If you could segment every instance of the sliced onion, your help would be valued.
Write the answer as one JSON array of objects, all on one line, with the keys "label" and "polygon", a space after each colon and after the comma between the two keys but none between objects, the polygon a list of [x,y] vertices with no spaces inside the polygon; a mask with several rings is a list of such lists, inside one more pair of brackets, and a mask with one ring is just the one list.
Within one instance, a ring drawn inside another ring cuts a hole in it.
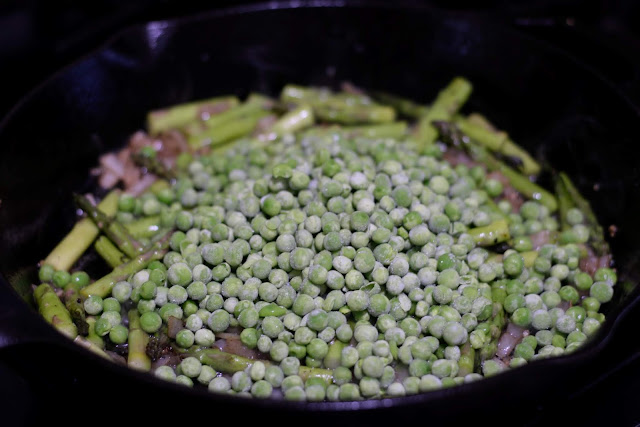
[{"label": "sliced onion", "polygon": [[240,336],[239,334],[224,332],[219,332],[215,334],[217,335],[216,336],[222,339],[229,340],[240,340]]},{"label": "sliced onion", "polygon": [[513,323],[509,322],[508,326],[501,336],[498,342],[498,347],[496,355],[501,359],[505,358],[510,355],[513,350],[517,344],[521,341],[524,336],[525,328],[518,326]]},{"label": "sliced onion", "polygon": [[505,175],[498,171],[493,171],[487,174],[487,179],[494,179],[502,183],[504,187],[510,186],[510,183],[508,179]]},{"label": "sliced onion", "polygon": [[105,353],[106,353],[110,356],[113,361],[119,364],[127,366],[127,361],[125,357],[117,353],[112,351],[106,350]]},{"label": "sliced onion", "polygon": [[158,151],[159,158],[175,157],[179,154],[183,152],[191,152],[190,148],[183,134],[177,131],[169,131],[162,134],[162,150]]},{"label": "sliced onion", "polygon": [[550,239],[551,232],[548,230],[543,230],[541,231],[530,235],[530,237],[533,247],[533,249],[537,251],[539,249],[546,244],[549,243]]},{"label": "sliced onion", "polygon": [[102,188],[107,189],[111,188],[116,185],[119,180],[119,179],[116,175],[109,171],[106,171],[100,175],[99,180],[99,184]]},{"label": "sliced onion", "polygon": [[201,120],[208,120],[212,116],[222,113],[230,108],[231,104],[227,102],[222,103],[206,104],[199,108],[198,115]]},{"label": "sliced onion", "polygon": [[239,340],[227,340],[225,348],[226,352],[251,359],[257,359],[265,357],[256,349],[251,349],[247,347]]},{"label": "sliced onion", "polygon": [[162,356],[155,361],[152,362],[152,370],[154,370],[161,366],[174,366],[178,364],[179,364],[180,360],[181,360],[179,356],[175,354],[170,353]]},{"label": "sliced onion", "polygon": [[175,339],[175,336],[176,338],[178,332],[179,332],[184,328],[184,324],[182,320],[173,316],[169,316],[167,323],[168,328],[167,329],[167,334],[170,338]]},{"label": "sliced onion", "polygon": [[568,301],[564,300],[560,302],[560,303],[557,307],[562,309],[564,311],[568,310],[571,306],[571,305]]},{"label": "sliced onion", "polygon": [[597,269],[604,267],[610,267],[612,258],[611,254],[607,254],[599,256],[595,253],[591,247],[587,246],[587,256],[580,259],[579,264],[579,268],[584,271],[591,275],[595,273]]},{"label": "sliced onion", "polygon": [[277,121],[277,116],[273,115],[269,115],[260,119],[257,124],[254,133],[255,135],[259,135],[270,129],[273,124]]},{"label": "sliced onion", "polygon": [[106,169],[111,172],[118,177],[121,177],[124,173],[124,165],[117,155],[113,153],[108,153],[102,156],[101,156],[99,160],[101,165]]},{"label": "sliced onion", "polygon": [[341,90],[348,93],[352,94],[361,95],[366,95],[365,91],[359,87],[348,81],[343,81],[341,84]]},{"label": "sliced onion", "polygon": [[454,148],[448,148],[443,156],[453,167],[459,164],[462,164],[468,167],[474,167],[477,163],[472,160],[464,151]]},{"label": "sliced onion", "polygon": [[504,187],[503,195],[505,200],[506,200],[511,204],[513,212],[518,213],[522,204],[524,203],[524,199],[520,193],[511,186],[509,185]]},{"label": "sliced onion", "polygon": [[154,175],[146,174],[132,186],[126,189],[127,193],[137,196],[141,195],[152,183],[156,181],[157,177]]},{"label": "sliced onion", "polygon": [[496,362],[502,369],[503,370],[507,369],[508,367],[507,363],[505,363],[505,361],[500,359],[496,357],[496,358],[491,359]]},{"label": "sliced onion", "polygon": [[135,151],[137,151],[141,148],[145,146],[152,146],[155,140],[149,136],[146,132],[142,131],[138,131],[133,134],[129,140],[129,147]]},{"label": "sliced onion", "polygon": [[127,190],[139,182],[143,174],[141,170],[132,164],[128,164],[125,170],[125,174],[122,178],[124,185],[125,190]]},{"label": "sliced onion", "polygon": [[612,258],[611,254],[607,254],[600,257],[598,263],[599,268],[606,268],[611,267]]}]

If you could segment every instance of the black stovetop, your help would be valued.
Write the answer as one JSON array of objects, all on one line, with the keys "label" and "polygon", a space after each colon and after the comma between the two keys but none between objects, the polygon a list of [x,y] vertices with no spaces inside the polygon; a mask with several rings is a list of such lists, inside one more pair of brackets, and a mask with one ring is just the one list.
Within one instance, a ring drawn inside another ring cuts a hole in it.
[{"label": "black stovetop", "polygon": [[[119,29],[135,23],[187,15],[218,7],[250,3],[230,0],[203,1],[199,0],[96,0],[89,2],[74,0],[49,1],[27,0],[6,0],[0,3],[0,119],[28,91],[52,73],[98,46]],[[579,59],[619,82],[628,95],[640,105],[640,70],[636,58],[640,52],[640,1],[572,0],[549,0],[537,1],[515,0],[471,1],[440,0],[428,2],[438,7],[468,12],[498,15],[532,35],[571,52]],[[527,415],[530,425],[631,426],[640,425],[640,406],[637,402],[640,391],[640,362],[629,354],[611,359],[611,371],[591,386],[557,404]],[[20,425],[49,420],[49,411],[64,413],[64,408],[49,408],[49,396],[43,396],[24,379],[17,375],[0,359],[0,405],[2,425]],[[632,339],[634,332],[621,330],[618,335],[624,339]]]}]

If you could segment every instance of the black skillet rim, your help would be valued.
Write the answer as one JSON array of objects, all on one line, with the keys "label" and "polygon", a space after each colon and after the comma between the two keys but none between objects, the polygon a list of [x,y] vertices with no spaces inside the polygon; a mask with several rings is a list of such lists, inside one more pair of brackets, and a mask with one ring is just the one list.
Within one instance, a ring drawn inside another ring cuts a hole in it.
[{"label": "black skillet rim", "polygon": [[[547,367],[583,363],[597,356],[607,345],[619,324],[640,300],[640,289],[635,288],[620,307],[614,309],[593,340],[572,354],[540,360],[497,376],[458,386],[399,398],[389,398],[351,402],[295,402],[283,400],[242,399],[243,404],[258,407],[278,407],[286,410],[334,412],[409,406],[448,399],[455,396],[479,394],[487,385],[498,384],[506,376],[515,378],[519,375],[543,376]],[[448,12],[428,5],[402,1],[396,1],[391,4],[380,1],[348,0],[289,0],[234,6],[218,10],[205,11],[194,15],[131,25],[117,32],[96,48],[54,73],[26,94],[19,102],[14,105],[0,122],[0,135],[13,116],[45,87],[81,62],[102,52],[130,33],[156,25],[178,28],[193,22],[213,20],[229,16],[237,16],[274,10],[325,8],[356,8],[418,10],[450,16],[464,16],[469,19],[484,21],[480,25],[488,25],[489,17],[482,14]],[[40,317],[26,314],[43,337],[42,341],[64,347],[111,369],[120,374],[132,377],[163,390],[172,391],[218,401],[238,402],[238,397],[222,394],[213,394],[162,381],[147,373],[142,373],[111,362],[107,363],[100,357],[66,339]],[[596,70],[565,51],[500,22],[493,21],[493,25],[502,25],[502,29],[539,46],[546,51],[559,55],[599,80],[607,86],[639,116],[640,110],[618,87],[604,77]],[[22,311],[31,311],[2,274],[0,274],[0,285],[10,288],[17,303],[23,304]]]}]

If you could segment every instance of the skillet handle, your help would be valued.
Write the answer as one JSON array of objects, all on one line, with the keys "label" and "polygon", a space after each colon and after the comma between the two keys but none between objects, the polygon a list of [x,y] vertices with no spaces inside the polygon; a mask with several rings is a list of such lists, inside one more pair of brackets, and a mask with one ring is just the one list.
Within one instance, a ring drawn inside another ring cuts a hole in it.
[{"label": "skillet handle", "polygon": [[49,343],[56,340],[57,332],[52,328],[30,307],[23,301],[11,286],[0,275],[0,353],[3,349],[29,343]]}]

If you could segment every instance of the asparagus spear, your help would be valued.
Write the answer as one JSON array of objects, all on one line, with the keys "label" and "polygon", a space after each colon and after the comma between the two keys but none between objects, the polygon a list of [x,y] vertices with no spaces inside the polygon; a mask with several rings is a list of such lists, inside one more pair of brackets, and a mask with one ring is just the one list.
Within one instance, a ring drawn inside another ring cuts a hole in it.
[{"label": "asparagus spear", "polygon": [[128,345],[128,354],[127,365],[134,369],[145,371],[149,371],[151,367],[151,361],[146,352],[147,345],[149,341],[149,335],[141,329],[139,313],[137,309],[131,309],[128,313],[129,326]]},{"label": "asparagus spear", "polygon": [[92,316],[87,316],[86,321],[88,325],[88,334],[86,338],[89,341],[93,343],[93,345],[103,350],[105,347],[104,339],[95,332],[95,326],[96,318]]},{"label": "asparagus spear", "polygon": [[500,131],[496,131],[492,126],[482,125],[478,124],[478,119],[474,120],[458,116],[455,121],[460,130],[471,138],[471,139],[492,151],[496,152],[508,157],[516,158],[520,164],[519,168],[525,175],[534,175],[540,173],[540,166],[527,151],[521,148],[510,139],[507,133]]},{"label": "asparagus spear", "polygon": [[63,292],[65,305],[69,312],[73,321],[77,328],[79,335],[87,336],[89,332],[89,325],[86,320],[84,307],[79,292],[82,287],[75,283],[69,283]]},{"label": "asparagus spear", "polygon": [[[43,264],[48,264],[52,266],[57,270],[61,270],[68,271],[92,243],[99,233],[99,229],[90,218],[83,218],[77,222],[73,228],[43,261]],[[113,190],[104,197],[102,201],[98,204],[98,208],[107,215],[114,215],[117,210],[119,195],[119,190]]]},{"label": "asparagus spear", "polygon": [[185,133],[189,136],[194,136],[225,124],[231,123],[244,117],[254,115],[257,113],[267,111],[274,107],[275,102],[269,98],[258,94],[253,94],[243,103],[235,106],[224,112],[215,116],[204,122],[193,123],[185,128]]},{"label": "asparagus spear", "polygon": [[333,381],[333,374],[332,370],[320,368],[314,368],[306,366],[300,366],[298,374],[305,383],[309,378],[320,378],[324,380],[329,386]]},{"label": "asparagus spear", "polygon": [[319,87],[308,87],[292,84],[285,85],[281,92],[280,98],[284,103],[291,104],[308,103],[314,106],[322,104],[335,108],[341,108],[347,105],[365,105],[374,104],[368,96],[360,94],[343,92],[339,93],[335,93],[327,88]]},{"label": "asparagus spear", "polygon": [[124,224],[124,226],[130,234],[133,237],[137,239],[142,238],[150,238],[158,234],[160,230],[160,215],[152,215]]},{"label": "asparagus spear", "polygon": [[91,341],[86,338],[81,336],[77,336],[73,341],[77,344],[93,352],[98,355],[111,360],[111,357],[102,349],[97,346]]},{"label": "asparagus spear", "polygon": [[432,124],[433,121],[450,121],[470,96],[472,89],[471,83],[462,77],[456,77],[443,89],[439,93],[426,114],[420,118],[414,133],[414,138],[421,149],[434,143],[438,136],[438,130]]},{"label": "asparagus spear", "polygon": [[216,146],[232,140],[237,139],[250,134],[256,127],[260,119],[269,113],[258,108],[253,111],[231,121],[222,123],[217,126],[208,128],[200,132],[189,133],[187,140],[190,145],[195,148],[199,148],[205,146]]},{"label": "asparagus spear", "polygon": [[489,341],[481,348],[479,353],[480,361],[477,365],[480,367],[482,362],[493,357],[497,351],[497,344],[506,323],[504,311],[502,304],[495,302],[497,303],[493,303],[493,317],[490,324],[490,334]]},{"label": "asparagus spear", "polygon": [[430,108],[423,105],[416,103],[412,100],[388,93],[384,92],[373,92],[372,94],[373,98],[382,104],[390,106],[396,110],[400,114],[412,118],[419,118],[425,116]]},{"label": "asparagus spear", "polygon": [[558,203],[559,215],[561,230],[565,231],[571,229],[571,225],[567,222],[567,213],[574,205],[574,204],[567,190],[563,181],[556,176],[554,182],[554,187]]},{"label": "asparagus spear", "polygon": [[527,268],[532,268],[539,254],[538,251],[532,250],[533,251],[528,251],[520,253],[520,254],[523,258],[524,262],[524,266]]},{"label": "asparagus spear", "polygon": [[44,283],[36,287],[34,291],[34,297],[40,313],[46,321],[53,325],[56,329],[71,339],[73,339],[79,334],[76,326],[72,320],[71,315],[53,289],[51,285]]},{"label": "asparagus spear", "polygon": [[351,125],[365,123],[378,124],[389,123],[395,121],[395,110],[387,106],[369,105],[352,106],[347,104],[341,106],[335,105],[318,104],[314,106],[314,111],[317,117],[323,121]]},{"label": "asparagus spear", "polygon": [[503,174],[514,188],[527,197],[536,200],[547,207],[553,213],[557,208],[557,201],[554,195],[531,181],[525,176],[519,173],[498,160],[483,147],[469,143],[464,146],[474,159],[486,165],[491,170],[496,170]]},{"label": "asparagus spear", "polygon": [[147,117],[147,126],[150,134],[154,135],[172,129],[180,129],[192,122],[207,119],[210,114],[220,113],[238,105],[239,101],[235,96],[224,96],[199,101],[181,104],[165,109],[155,110],[149,113]]},{"label": "asparagus spear", "polygon": [[269,134],[273,134],[275,136],[279,136],[288,133],[293,133],[310,126],[314,124],[315,120],[312,108],[306,104],[301,104],[296,108],[283,115],[270,129]]},{"label": "asparagus spear", "polygon": [[506,220],[500,219],[486,226],[478,227],[469,230],[468,232],[479,246],[491,246],[506,241],[510,239],[510,233],[508,224]]},{"label": "asparagus spear", "polygon": [[309,88],[296,85],[286,85],[281,92],[281,101],[289,103],[298,104],[303,103],[311,105],[317,118],[322,121],[344,124],[357,124],[366,123],[377,124],[393,122],[396,115],[395,110],[388,106],[379,105],[373,102],[368,96],[359,94],[342,92],[338,93],[333,93],[327,89],[317,88]]},{"label": "asparagus spear", "polygon": [[171,185],[167,180],[160,178],[156,180],[149,186],[148,190],[155,195],[158,195],[160,191],[171,187]]},{"label": "asparagus spear", "polygon": [[91,203],[86,197],[78,194],[74,194],[74,199],[76,203],[94,222],[98,228],[104,232],[121,251],[131,258],[135,256],[141,252],[143,248],[142,244],[132,237],[122,224],[108,216],[98,208]]},{"label": "asparagus spear", "polygon": [[387,138],[400,139],[406,135],[408,127],[406,122],[401,121],[383,124],[355,126],[343,128],[343,132],[350,138],[360,137],[371,138]]},{"label": "asparagus spear", "polygon": [[215,348],[200,348],[193,351],[185,351],[182,353],[186,356],[192,356],[198,358],[201,363],[208,365],[215,369],[216,371],[230,374],[247,369],[253,364],[253,360],[244,357],[229,353],[227,353]]},{"label": "asparagus spear", "polygon": [[[255,361],[242,356],[224,352],[215,348],[203,348],[193,347],[187,350],[173,348],[185,357],[192,356],[198,358],[201,363],[208,365],[220,372],[230,374],[250,368]],[[332,371],[328,369],[317,368],[313,368],[305,366],[301,366],[299,370],[298,375],[305,381],[310,378],[315,377],[322,378],[330,384],[332,380]]]},{"label": "asparagus spear", "polygon": [[95,241],[94,247],[96,251],[107,263],[110,267],[114,268],[122,264],[129,259],[105,236],[101,236]]},{"label": "asparagus spear", "polygon": [[501,219],[503,219],[508,222],[509,222],[509,218],[507,214],[505,214],[491,198],[487,198],[486,204],[487,206],[491,211],[493,213]]},{"label": "asparagus spear", "polygon": [[560,172],[558,175],[557,179],[562,182],[567,193],[574,205],[584,213],[585,217],[585,221],[590,230],[589,239],[591,245],[598,255],[602,255],[610,253],[609,245],[604,236],[604,232],[590,204],[582,195],[566,173]]},{"label": "asparagus spear", "polygon": [[334,369],[341,365],[341,355],[342,351],[346,344],[337,339],[329,346],[329,349],[323,361],[325,367],[329,369]]},{"label": "asparagus spear", "polygon": [[134,162],[140,166],[144,167],[146,169],[150,172],[160,177],[170,180],[175,179],[176,175],[174,171],[166,166],[157,156],[147,155],[141,152],[134,152],[131,156]]},{"label": "asparagus spear", "polygon": [[96,295],[104,298],[110,294],[114,284],[145,268],[151,262],[162,258],[166,252],[169,242],[171,231],[168,231],[157,241],[150,245],[146,251],[132,259],[126,263],[114,268],[111,272],[89,285],[81,289],[80,293],[83,297],[87,297],[91,295]]},{"label": "asparagus spear", "polygon": [[406,122],[402,121],[373,125],[347,126],[339,126],[335,125],[324,128],[313,128],[306,132],[305,136],[339,135],[340,137],[350,139],[360,137],[375,139],[378,138],[385,138],[402,139],[407,133],[408,126]]},{"label": "asparagus spear", "polygon": [[468,340],[462,347],[460,357],[458,361],[459,370],[457,376],[464,376],[471,373],[475,372],[475,349],[471,345]]}]

